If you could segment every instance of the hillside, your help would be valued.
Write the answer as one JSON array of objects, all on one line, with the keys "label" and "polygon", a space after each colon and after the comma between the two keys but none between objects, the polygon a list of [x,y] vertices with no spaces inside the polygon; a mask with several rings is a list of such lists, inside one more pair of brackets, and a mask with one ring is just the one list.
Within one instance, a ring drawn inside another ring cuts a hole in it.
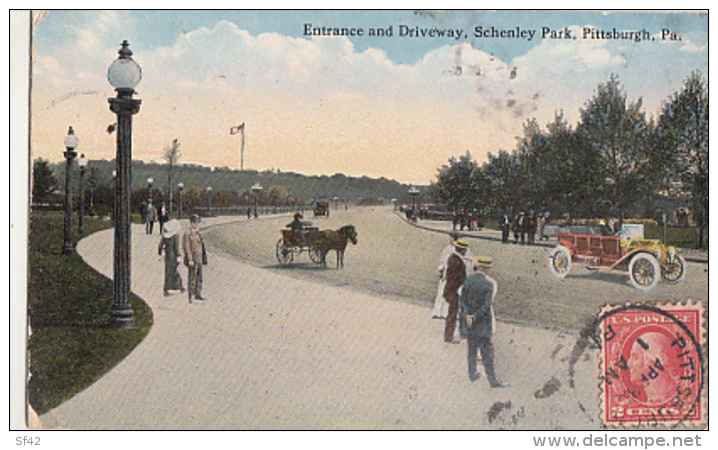
[{"label": "hillside", "polygon": [[[268,171],[240,170],[225,168],[213,168],[192,164],[180,164],[174,167],[172,177],[172,189],[176,190],[178,183],[183,183],[186,192],[200,192],[211,186],[214,193],[235,193],[239,195],[248,192],[255,183],[259,183],[265,191],[273,188],[299,200],[322,199],[331,199],[335,197],[347,202],[355,202],[365,199],[397,199],[402,202],[409,202],[408,185],[384,178],[351,177],[341,174],[314,176],[276,170]],[[132,161],[132,191],[147,189],[147,178],[153,178],[155,189],[166,191],[168,187],[168,166],[164,164]],[[94,188],[113,188],[112,175],[115,165],[114,160],[91,160],[88,165],[86,175],[86,183]],[[52,168],[60,190],[64,188],[64,163],[55,163]],[[79,176],[73,175],[72,183],[76,190]]]}]

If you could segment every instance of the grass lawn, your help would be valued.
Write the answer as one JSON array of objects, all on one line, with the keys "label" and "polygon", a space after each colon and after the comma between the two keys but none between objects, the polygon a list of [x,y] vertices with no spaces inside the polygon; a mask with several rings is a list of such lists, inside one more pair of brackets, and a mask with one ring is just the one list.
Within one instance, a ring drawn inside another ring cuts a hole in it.
[{"label": "grass lawn", "polygon": [[[32,332],[29,342],[31,377],[28,387],[28,399],[33,408],[40,415],[59,405],[90,385],[128,355],[146,336],[152,324],[152,312],[140,298],[132,293],[131,300],[135,316],[135,328],[131,330],[114,330],[109,327],[109,314],[113,301],[113,282],[86,265],[79,255],[63,255],[61,251],[63,242],[63,212],[33,212],[30,222],[28,310]],[[85,235],[113,226],[112,222],[86,218]]]},{"label": "grass lawn", "polygon": [[[694,227],[675,227],[669,226],[667,229],[667,245],[682,248],[688,248],[693,249],[698,248],[699,239],[698,238],[699,235],[698,228]],[[644,231],[644,236],[649,239],[656,239],[663,240],[663,227],[659,225],[646,224]]]}]

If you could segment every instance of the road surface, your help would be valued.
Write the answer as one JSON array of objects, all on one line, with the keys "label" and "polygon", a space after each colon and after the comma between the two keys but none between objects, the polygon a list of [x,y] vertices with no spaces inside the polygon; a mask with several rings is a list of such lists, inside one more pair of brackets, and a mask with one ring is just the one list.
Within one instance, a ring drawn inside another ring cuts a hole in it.
[{"label": "road surface", "polygon": [[[435,298],[438,279],[437,268],[439,255],[449,240],[446,234],[433,232],[411,226],[388,207],[364,208],[332,211],[330,217],[313,218],[309,212],[305,218],[321,229],[335,229],[347,224],[356,225],[360,239],[356,246],[348,244],[343,271],[335,269],[333,252],[329,254],[327,269],[313,264],[305,252],[287,267],[280,266],[275,255],[275,245],[280,236],[280,229],[291,220],[287,217],[229,223],[207,229],[205,236],[212,249],[259,267],[296,277],[348,288],[427,307],[427,316]],[[629,302],[669,302],[708,299],[708,265],[689,262],[687,275],[683,283],[676,285],[661,283],[652,291],[645,293],[632,287],[626,274],[618,272],[598,273],[575,267],[565,280],[559,280],[550,273],[547,263],[550,247],[542,246],[506,245],[494,240],[468,239],[473,253],[493,256],[495,263],[490,275],[498,281],[499,291],[495,303],[497,317],[506,322],[574,332],[590,323],[605,303],[621,304]]]}]

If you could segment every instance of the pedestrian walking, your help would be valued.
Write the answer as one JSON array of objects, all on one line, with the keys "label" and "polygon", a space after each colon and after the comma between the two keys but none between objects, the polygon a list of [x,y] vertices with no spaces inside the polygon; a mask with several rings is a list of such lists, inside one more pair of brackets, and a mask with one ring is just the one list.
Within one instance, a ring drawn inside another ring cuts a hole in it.
[{"label": "pedestrian walking", "polygon": [[505,386],[496,378],[494,364],[494,351],[492,341],[494,330],[494,323],[493,302],[497,289],[497,282],[488,276],[488,271],[493,265],[493,258],[482,256],[475,258],[474,273],[467,277],[461,290],[459,313],[462,322],[466,328],[468,377],[473,382],[481,377],[477,370],[477,353],[481,351],[481,358],[490,386],[493,388]]},{"label": "pedestrian walking", "polygon": [[180,223],[175,218],[166,222],[162,229],[162,236],[159,245],[158,252],[161,257],[164,253],[164,269],[165,273],[163,291],[164,296],[168,296],[172,290],[183,292],[185,291],[178,268],[181,261],[179,239]]},{"label": "pedestrian walking", "polygon": [[198,300],[206,300],[201,296],[203,276],[202,271],[203,265],[207,265],[207,256],[205,247],[199,230],[200,218],[197,214],[193,214],[190,218],[190,229],[186,231],[183,235],[182,243],[184,255],[184,262],[188,269],[188,294],[189,304],[193,299]]},{"label": "pedestrian walking", "polygon": [[526,239],[526,217],[524,212],[520,212],[514,219],[512,226],[513,230],[515,243],[521,242],[521,244],[524,244]]},{"label": "pedestrian walking", "polygon": [[454,249],[447,262],[446,277],[446,282],[443,295],[448,304],[448,308],[444,333],[444,338],[445,342],[458,344],[460,342],[454,339],[459,303],[459,297],[458,290],[463,284],[466,277],[466,265],[463,258],[467,251],[468,247],[468,243],[463,239],[458,239],[453,243]]},{"label": "pedestrian walking", "polygon": [[157,213],[156,209],[153,205],[151,200],[148,201],[145,213],[145,224],[146,234],[153,234],[154,223],[157,219]]},{"label": "pedestrian walking", "polygon": [[162,202],[158,211],[158,219],[160,227],[161,234],[164,228],[164,224],[169,220],[169,215],[168,211],[164,202],[163,203]]},{"label": "pedestrian walking", "polygon": [[528,238],[528,245],[534,245],[535,241],[535,238],[537,230],[537,221],[535,213],[532,210],[526,218],[526,231]]},{"label": "pedestrian walking", "polygon": [[538,217],[538,231],[539,239],[542,240],[546,240],[547,238],[545,231],[545,227],[548,220],[549,214],[548,212],[543,212],[545,213],[540,213]]},{"label": "pedestrian walking", "polygon": [[445,319],[448,312],[448,304],[445,299],[443,294],[446,283],[446,271],[449,258],[454,251],[454,243],[459,237],[458,233],[449,233],[449,243],[443,250],[440,256],[438,267],[439,282],[432,312],[432,318]]},{"label": "pedestrian walking", "polygon": [[509,240],[510,229],[511,227],[511,222],[507,214],[503,214],[500,220],[500,226],[502,234],[502,243],[506,244]]}]

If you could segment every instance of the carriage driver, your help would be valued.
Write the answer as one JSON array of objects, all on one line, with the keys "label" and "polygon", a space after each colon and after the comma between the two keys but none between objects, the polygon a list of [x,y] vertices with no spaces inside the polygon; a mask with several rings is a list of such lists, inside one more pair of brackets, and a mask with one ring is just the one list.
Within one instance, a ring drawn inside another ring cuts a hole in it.
[{"label": "carriage driver", "polygon": [[302,221],[303,217],[301,213],[297,212],[294,215],[294,220],[285,226],[291,230],[292,230],[293,239],[297,244],[301,237],[301,232],[304,228],[304,222]]},{"label": "carriage driver", "polygon": [[290,229],[291,229],[296,232],[300,231],[304,228],[304,224],[302,220],[303,217],[301,213],[297,212],[298,213],[295,213],[293,217],[293,221],[285,226]]}]

